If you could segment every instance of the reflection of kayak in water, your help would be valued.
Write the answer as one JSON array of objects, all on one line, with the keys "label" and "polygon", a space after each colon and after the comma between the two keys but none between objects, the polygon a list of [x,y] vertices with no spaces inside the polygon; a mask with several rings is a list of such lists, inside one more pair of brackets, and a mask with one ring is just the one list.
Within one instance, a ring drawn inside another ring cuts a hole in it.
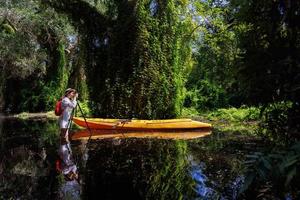
[{"label": "reflection of kayak in water", "polygon": [[104,129],[119,130],[117,129],[126,130],[163,130],[192,129],[207,128],[211,128],[211,124],[201,122],[192,120],[190,119],[179,119],[157,120],[142,120],[120,119],[111,119],[91,118],[87,118],[85,123],[84,118],[74,117],[73,120],[77,125],[87,128],[96,129]]},{"label": "reflection of kayak in water", "polygon": [[[92,135],[91,139],[95,139],[116,138],[149,138],[170,139],[192,139],[201,137],[209,135],[211,133],[211,129],[209,128],[201,128],[203,129],[184,130],[162,131],[157,130],[149,131],[139,131],[117,130],[98,130],[92,129],[91,131]],[[72,134],[72,140],[87,139],[88,139],[90,135],[90,131],[86,129],[84,130],[80,130]]]}]

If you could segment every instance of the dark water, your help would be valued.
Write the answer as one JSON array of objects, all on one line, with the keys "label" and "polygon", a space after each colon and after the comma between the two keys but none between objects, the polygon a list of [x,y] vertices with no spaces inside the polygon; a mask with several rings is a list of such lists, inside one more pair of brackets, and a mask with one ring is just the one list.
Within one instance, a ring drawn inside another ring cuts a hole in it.
[{"label": "dark water", "polygon": [[[86,199],[190,199],[237,199],[238,191],[243,181],[243,176],[240,175],[244,154],[251,149],[254,142],[242,138],[234,139],[228,137],[221,133],[214,132],[211,136],[190,140],[170,140],[148,139],[117,139],[91,140],[86,150],[86,141],[80,141],[72,142],[72,147],[74,159],[79,169],[80,183],[75,189],[82,194],[77,198]],[[57,199],[62,191],[67,188],[69,183],[55,170],[55,162],[57,158],[58,140],[58,130],[56,122],[41,118],[27,120],[5,119],[1,118],[0,123],[1,150],[0,163],[0,199]],[[77,199],[74,195],[71,199]]]}]

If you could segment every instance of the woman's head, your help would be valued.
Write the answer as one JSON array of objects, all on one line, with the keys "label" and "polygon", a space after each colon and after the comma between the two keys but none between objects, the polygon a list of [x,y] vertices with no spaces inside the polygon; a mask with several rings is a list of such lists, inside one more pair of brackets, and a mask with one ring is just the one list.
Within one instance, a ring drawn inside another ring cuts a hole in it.
[{"label": "woman's head", "polygon": [[67,89],[66,89],[65,93],[65,97],[72,98],[74,98],[76,94],[77,93],[75,89],[69,88]]}]

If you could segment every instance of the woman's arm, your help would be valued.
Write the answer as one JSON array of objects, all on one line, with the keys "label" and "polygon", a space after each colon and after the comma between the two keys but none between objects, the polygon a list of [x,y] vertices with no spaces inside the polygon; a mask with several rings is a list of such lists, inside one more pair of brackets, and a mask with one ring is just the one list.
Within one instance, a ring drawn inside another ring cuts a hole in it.
[{"label": "woman's arm", "polygon": [[62,104],[63,104],[66,109],[66,107],[75,108],[77,104],[77,102],[76,98],[75,96],[73,100],[71,100],[68,98],[64,98],[62,102]]}]

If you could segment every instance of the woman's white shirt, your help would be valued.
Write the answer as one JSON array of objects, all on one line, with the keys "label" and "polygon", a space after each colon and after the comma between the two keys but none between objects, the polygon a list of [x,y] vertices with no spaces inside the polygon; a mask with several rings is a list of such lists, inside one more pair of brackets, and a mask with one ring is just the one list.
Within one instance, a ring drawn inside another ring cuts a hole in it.
[{"label": "woman's white shirt", "polygon": [[72,111],[76,106],[77,104],[76,97],[72,100],[71,101],[68,97],[64,97],[62,100],[62,106],[63,112],[59,118],[59,122],[60,128],[68,128],[70,125],[69,121],[71,117]]}]

